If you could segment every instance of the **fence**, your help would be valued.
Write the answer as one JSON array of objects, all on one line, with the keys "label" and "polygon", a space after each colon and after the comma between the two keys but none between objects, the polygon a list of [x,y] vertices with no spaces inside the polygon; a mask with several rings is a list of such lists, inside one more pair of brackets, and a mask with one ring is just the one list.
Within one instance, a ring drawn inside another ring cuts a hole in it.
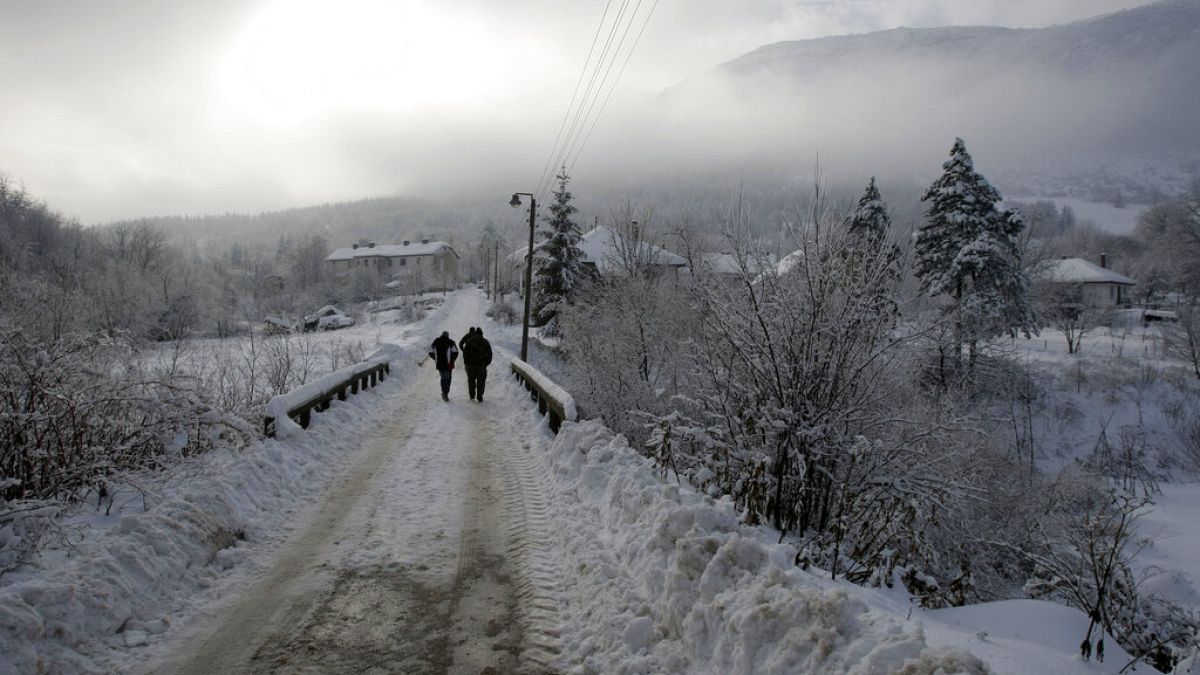
[{"label": "fence", "polygon": [[531,398],[537,402],[539,412],[548,416],[550,429],[557,433],[563,420],[576,421],[578,416],[573,398],[564,390],[531,365],[519,359],[513,358],[511,365],[512,372],[530,393]]},{"label": "fence", "polygon": [[321,412],[328,409],[334,397],[344,402],[348,394],[357,394],[362,390],[376,385],[390,375],[390,361],[366,361],[353,366],[340,370],[319,380],[272,399],[267,408],[267,413],[264,418],[264,434],[268,437],[274,437],[277,417],[285,414],[304,428],[308,428],[313,411]]}]

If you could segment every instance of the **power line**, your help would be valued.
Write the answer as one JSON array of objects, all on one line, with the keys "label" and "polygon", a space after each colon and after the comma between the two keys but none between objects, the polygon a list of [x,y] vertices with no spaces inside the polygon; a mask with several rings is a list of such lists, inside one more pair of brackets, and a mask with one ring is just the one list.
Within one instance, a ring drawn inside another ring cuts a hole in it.
[{"label": "power line", "polygon": [[587,144],[600,118],[603,114],[628,64],[631,59],[652,16],[659,1],[655,0],[647,14],[638,33],[635,38],[617,75],[607,93],[596,116],[592,119],[592,123],[570,162],[568,168],[568,173],[572,170]]},{"label": "power line", "polygon": [[594,52],[595,47],[611,6],[613,0],[607,0],[605,8],[593,38],[586,58],[576,83],[572,96],[565,112],[553,145],[537,183],[539,187],[544,183],[547,174],[550,170],[568,119],[573,108],[581,85]]},{"label": "power line", "polygon": [[[577,134],[580,123],[580,117],[587,102],[592,96],[596,81],[611,48],[612,44],[629,4],[629,0],[622,0],[622,3],[613,22],[604,46],[596,61],[583,96],[568,128],[569,130],[563,147],[554,158],[552,165],[557,165],[565,163],[566,149]],[[547,180],[540,183],[536,193],[542,196],[551,182]]]}]

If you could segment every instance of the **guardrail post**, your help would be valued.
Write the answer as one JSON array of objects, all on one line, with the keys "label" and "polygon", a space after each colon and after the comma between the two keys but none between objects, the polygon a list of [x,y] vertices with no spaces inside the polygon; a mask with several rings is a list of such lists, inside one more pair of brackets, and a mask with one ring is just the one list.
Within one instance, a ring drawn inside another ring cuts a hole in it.
[{"label": "guardrail post", "polygon": [[301,427],[307,429],[310,423],[311,415],[311,409],[307,407],[300,411],[300,416],[299,423]]}]

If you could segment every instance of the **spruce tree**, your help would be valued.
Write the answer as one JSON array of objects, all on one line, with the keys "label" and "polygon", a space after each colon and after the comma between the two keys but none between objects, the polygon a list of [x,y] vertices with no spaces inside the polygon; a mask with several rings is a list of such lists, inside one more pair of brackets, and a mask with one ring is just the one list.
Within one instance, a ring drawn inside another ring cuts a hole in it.
[{"label": "spruce tree", "polygon": [[550,215],[544,219],[546,228],[541,231],[543,242],[540,246],[541,255],[537,262],[535,286],[534,322],[543,327],[543,332],[552,335],[557,333],[557,317],[562,306],[574,304],[582,284],[587,280],[588,275],[583,265],[583,253],[578,246],[581,235],[571,216],[578,211],[571,203],[574,195],[566,188],[570,179],[564,167],[557,177],[558,185],[549,208]]},{"label": "spruce tree", "polygon": [[1027,298],[1028,282],[1023,271],[1018,236],[1024,228],[1024,220],[1018,212],[997,209],[1002,195],[977,171],[962,139],[956,139],[942,176],[931,185],[922,198],[929,206],[924,224],[919,228],[916,244],[916,275],[920,279],[922,292],[930,297],[947,296],[952,300],[946,310],[954,316],[956,355],[965,341],[968,345],[973,366],[979,340],[1003,334],[1029,333],[1036,330],[1034,315]]},{"label": "spruce tree", "polygon": [[896,309],[896,301],[891,292],[895,281],[901,277],[899,248],[888,239],[891,221],[886,204],[872,176],[854,212],[844,220],[847,236],[844,255],[846,267],[845,285],[873,304],[877,311],[892,311]]},{"label": "spruce tree", "polygon": [[887,208],[876,185],[875,178],[872,177],[859,201],[855,211],[847,220],[847,229],[851,235],[875,242],[883,241],[888,231],[891,223]]}]

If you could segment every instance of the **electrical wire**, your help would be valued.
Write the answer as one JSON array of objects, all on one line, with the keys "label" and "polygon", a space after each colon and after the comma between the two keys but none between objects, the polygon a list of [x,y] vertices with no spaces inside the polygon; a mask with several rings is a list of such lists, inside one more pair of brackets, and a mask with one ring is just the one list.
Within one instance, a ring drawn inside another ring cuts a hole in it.
[{"label": "electrical wire", "polygon": [[551,169],[555,155],[559,148],[559,144],[563,137],[563,133],[566,128],[567,121],[574,106],[582,83],[585,76],[601,32],[613,0],[607,0],[606,5],[599,24],[598,24],[586,58],[578,78],[569,103],[566,109],[553,145],[537,183],[539,187],[545,182],[548,173]]},{"label": "electrical wire", "polygon": [[579,158],[591,137],[600,118],[606,109],[619,81],[632,57],[651,18],[659,1],[655,0],[646,16],[638,33],[635,38],[617,75],[607,93],[596,116],[592,119],[592,123],[582,141],[579,145],[567,167],[568,174],[572,171]]},{"label": "electrical wire", "polygon": [[[553,159],[552,165],[559,165],[565,163],[566,148],[578,132],[581,116],[585,106],[595,88],[596,79],[605,63],[628,6],[630,0],[623,0],[610,29],[604,46],[589,79],[584,95],[571,121],[564,146]],[[548,179],[539,184],[536,194],[543,195],[553,181]]]},{"label": "electrical wire", "polygon": [[[622,61],[614,79],[608,80],[621,54],[644,1],[637,0],[631,12],[627,12],[631,0],[623,0],[608,28],[603,47],[593,63],[592,57],[610,11],[612,0],[608,0],[568,106],[534,193],[539,200],[545,200],[559,174],[553,169],[558,166],[569,175],[581,156],[606,109],[658,5],[658,0],[654,0]],[[586,77],[588,81],[580,96],[580,85]]]}]

